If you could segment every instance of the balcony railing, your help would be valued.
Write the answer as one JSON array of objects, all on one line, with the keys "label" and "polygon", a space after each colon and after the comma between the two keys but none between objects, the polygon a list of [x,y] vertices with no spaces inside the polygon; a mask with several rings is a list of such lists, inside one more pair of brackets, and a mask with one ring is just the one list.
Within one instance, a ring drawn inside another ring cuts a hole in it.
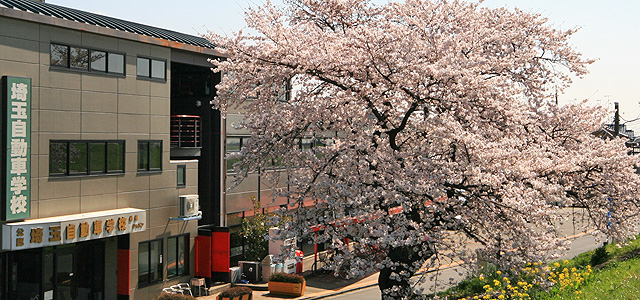
[{"label": "balcony railing", "polygon": [[199,116],[191,115],[171,115],[171,148],[201,147],[201,125]]}]

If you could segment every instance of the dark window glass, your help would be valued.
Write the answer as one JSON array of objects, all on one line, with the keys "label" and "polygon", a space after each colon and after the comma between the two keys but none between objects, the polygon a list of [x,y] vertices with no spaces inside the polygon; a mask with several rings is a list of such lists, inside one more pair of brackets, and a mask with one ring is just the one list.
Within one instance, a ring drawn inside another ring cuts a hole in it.
[{"label": "dark window glass", "polygon": [[120,173],[124,172],[124,141],[51,141],[50,144],[49,172],[50,176],[67,175],[79,175],[113,173]]},{"label": "dark window glass", "polygon": [[138,267],[139,279],[140,283],[148,283],[149,281],[150,266],[149,257],[149,248],[150,244],[147,242],[143,243],[140,243],[139,248]]},{"label": "dark window glass", "polygon": [[162,252],[162,241],[154,241],[150,243],[150,250],[149,254],[150,260],[150,281],[158,281],[162,279],[162,264],[161,260]]},{"label": "dark window glass", "polygon": [[138,270],[139,282],[141,284],[148,284],[162,281],[162,240],[152,240],[154,241],[143,242],[139,244]]},{"label": "dark window glass", "polygon": [[70,47],[70,67],[80,69],[87,70],[89,66],[89,50],[85,48],[74,47]]},{"label": "dark window glass", "polygon": [[150,77],[150,60],[146,58],[142,58],[138,57],[137,60],[137,75],[143,77]]},{"label": "dark window glass", "polygon": [[301,140],[301,147],[304,149],[311,149],[313,145],[313,143],[312,139],[308,138],[304,138],[302,139]]},{"label": "dark window glass", "polygon": [[64,45],[61,45],[51,44],[50,58],[50,62],[52,66],[70,67],[69,66],[69,47]]},{"label": "dark window glass", "polygon": [[7,282],[8,286],[8,294],[6,299],[33,299],[34,295],[37,295],[42,279],[42,252],[38,249],[31,249],[33,250],[14,251],[9,253],[8,269],[6,273],[3,269],[2,273],[5,273],[8,278]]},{"label": "dark window glass", "polygon": [[89,144],[90,150],[90,173],[94,174],[95,173],[106,173],[106,142],[93,142]]},{"label": "dark window glass", "polygon": [[88,155],[87,147],[87,143],[81,142],[70,142],[69,145],[69,174],[86,174],[88,170],[87,165],[87,153]]},{"label": "dark window glass", "polygon": [[113,73],[124,74],[124,67],[125,63],[124,54],[110,53],[108,55],[108,71],[109,73]]},{"label": "dark window glass", "polygon": [[107,68],[106,69],[107,63],[107,53],[103,51],[99,51],[93,50],[91,52],[91,70],[106,72]]},{"label": "dark window glass", "polygon": [[138,171],[156,171],[162,169],[162,141],[138,141]]},{"label": "dark window glass", "polygon": [[183,235],[181,236],[173,237],[169,237],[167,241],[167,253],[168,257],[167,262],[167,273],[168,277],[182,276],[188,274],[188,268],[186,268],[188,261],[188,250],[189,235]]},{"label": "dark window glass", "polygon": [[165,61],[155,60],[151,60],[151,76],[152,78],[161,79],[165,79]]},{"label": "dark window glass", "polygon": [[177,275],[178,274],[177,269],[177,245],[178,241],[177,238],[173,237],[169,237],[167,241],[167,248],[168,246],[167,253],[168,256],[167,261],[167,273],[168,277],[173,277]]},{"label": "dark window glass", "polygon": [[178,165],[177,168],[177,185],[178,187],[182,187],[186,186],[186,165]]},{"label": "dark window glass", "polygon": [[63,175],[67,174],[67,148],[68,142],[51,142],[49,152],[49,169],[50,175]]},{"label": "dark window glass", "polygon": [[124,142],[109,142],[107,145],[107,168],[108,172],[124,172]]},{"label": "dark window glass", "polygon": [[161,141],[151,141],[153,142],[149,142],[149,169],[152,170],[161,170],[162,162],[162,145]]},{"label": "dark window glass", "polygon": [[148,159],[149,161],[149,156],[148,143],[146,142],[139,142],[138,145],[138,170],[148,170],[149,168]]}]

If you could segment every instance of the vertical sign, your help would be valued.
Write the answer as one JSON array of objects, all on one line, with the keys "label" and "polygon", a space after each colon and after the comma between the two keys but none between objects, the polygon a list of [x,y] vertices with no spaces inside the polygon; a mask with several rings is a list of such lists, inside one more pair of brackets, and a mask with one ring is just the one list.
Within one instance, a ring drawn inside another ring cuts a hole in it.
[{"label": "vertical sign", "polygon": [[4,183],[5,192],[3,220],[10,220],[30,218],[30,173],[31,99],[31,78],[4,77],[2,79],[4,107],[4,141],[5,173],[6,179]]}]

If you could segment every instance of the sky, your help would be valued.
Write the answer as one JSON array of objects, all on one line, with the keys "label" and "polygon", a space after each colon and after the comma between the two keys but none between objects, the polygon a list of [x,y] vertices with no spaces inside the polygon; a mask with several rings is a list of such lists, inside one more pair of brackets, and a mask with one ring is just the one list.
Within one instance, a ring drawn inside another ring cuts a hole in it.
[{"label": "sky", "polygon": [[[632,120],[640,117],[640,59],[636,58],[640,51],[640,19],[636,16],[640,9],[640,1],[623,0],[486,0],[480,5],[488,7],[498,7],[519,8],[527,12],[537,13],[548,18],[551,26],[562,29],[581,28],[571,39],[573,46],[587,58],[598,59],[589,69],[590,74],[581,79],[576,77],[572,86],[559,96],[560,105],[588,99],[591,104],[605,106],[612,109],[614,101],[620,103],[621,116],[623,120]],[[222,34],[231,35],[236,31],[245,28],[244,10],[249,7],[262,5],[266,0],[209,0],[205,1],[189,0],[174,1],[158,0],[154,1],[144,0],[130,1],[120,0],[98,1],[76,0],[45,0],[49,3],[105,15],[130,21],[194,35],[205,33],[209,30]],[[640,120],[626,124],[640,134]],[[371,0],[375,3],[384,4],[389,0]],[[283,0],[271,0],[275,4],[282,4]]]}]

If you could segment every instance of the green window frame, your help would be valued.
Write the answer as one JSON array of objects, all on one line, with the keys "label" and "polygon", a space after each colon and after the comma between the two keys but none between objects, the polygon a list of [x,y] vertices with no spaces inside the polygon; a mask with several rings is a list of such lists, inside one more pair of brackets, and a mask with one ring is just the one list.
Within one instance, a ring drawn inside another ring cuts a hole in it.
[{"label": "green window frame", "polygon": [[125,140],[50,140],[49,153],[49,174],[51,177],[64,176],[76,176],[99,175],[124,173]]},{"label": "green window frame", "polygon": [[162,140],[138,140],[138,163],[137,170],[140,172],[149,172],[162,171]]}]

